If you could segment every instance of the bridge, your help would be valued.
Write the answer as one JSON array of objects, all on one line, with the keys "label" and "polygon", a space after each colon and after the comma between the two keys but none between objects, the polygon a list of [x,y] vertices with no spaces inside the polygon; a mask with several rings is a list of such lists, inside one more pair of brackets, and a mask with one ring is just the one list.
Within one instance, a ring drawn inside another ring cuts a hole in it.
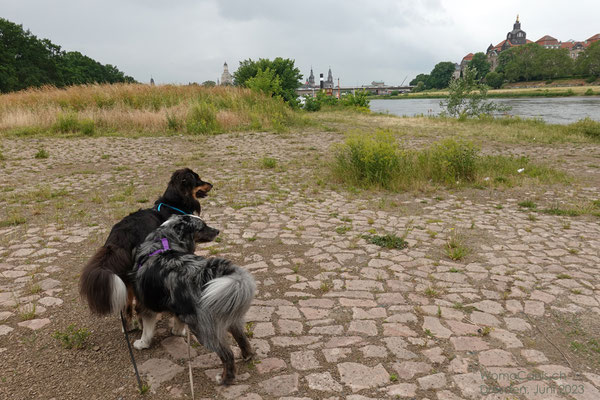
[{"label": "bridge", "polygon": [[[337,96],[338,94],[353,93],[356,91],[365,90],[375,95],[389,95],[396,90],[399,93],[406,93],[411,92],[412,86],[402,86],[380,85],[364,85],[362,86],[339,86],[327,89],[323,89],[327,92]],[[302,86],[295,91],[300,96],[312,95],[314,97],[320,90],[319,86],[313,87],[308,87]]]}]

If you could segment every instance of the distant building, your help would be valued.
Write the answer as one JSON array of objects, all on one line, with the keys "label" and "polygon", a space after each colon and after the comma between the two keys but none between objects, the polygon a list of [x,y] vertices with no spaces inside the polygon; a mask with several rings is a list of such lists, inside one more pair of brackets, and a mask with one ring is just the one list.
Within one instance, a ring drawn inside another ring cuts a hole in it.
[{"label": "distant building", "polygon": [[[301,85],[301,88],[305,89],[316,88],[320,88],[320,81],[318,84],[315,80],[314,74],[313,72],[313,68],[311,67],[309,78],[305,81],[305,83]],[[327,89],[333,89],[334,85],[334,82],[332,72],[330,67],[329,69],[327,78],[324,82],[324,88]]]},{"label": "distant building", "polygon": [[[526,32],[521,29],[521,25],[518,14],[512,30],[508,32],[505,39],[496,45],[490,44],[486,52],[487,58],[493,72],[497,66],[500,53],[513,47],[531,43],[534,43],[526,38]],[[542,47],[550,49],[561,49],[565,48],[569,50],[569,55],[574,59],[593,42],[600,40],[600,34],[597,34],[584,41],[578,41],[570,40],[565,42],[561,42],[550,35],[546,35],[534,42]],[[474,55],[470,53],[462,59],[460,66],[460,74],[454,73],[454,75],[462,76],[464,69]]]},{"label": "distant building", "polygon": [[328,75],[327,79],[324,83],[324,88],[327,89],[332,89],[334,86],[333,78],[331,68],[329,67]]},{"label": "distant building", "polygon": [[225,61],[224,66],[224,70],[221,76],[220,83],[220,85],[224,86],[227,85],[233,85],[233,77],[229,72],[227,63]]},{"label": "distant building", "polygon": [[150,84],[152,86],[154,86],[155,85],[155,81],[154,81],[153,77],[151,77]]}]

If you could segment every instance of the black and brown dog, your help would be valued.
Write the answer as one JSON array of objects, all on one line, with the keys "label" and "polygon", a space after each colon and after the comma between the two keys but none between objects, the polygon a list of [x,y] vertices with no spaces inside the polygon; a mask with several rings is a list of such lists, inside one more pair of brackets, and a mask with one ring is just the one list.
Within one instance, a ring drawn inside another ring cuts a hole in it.
[{"label": "black and brown dog", "polygon": [[[141,209],[125,217],[113,227],[105,243],[94,255],[89,261],[83,270],[80,279],[80,295],[86,299],[89,307],[92,312],[99,315],[121,312],[121,304],[127,303],[126,312],[127,321],[131,321],[134,295],[130,274],[133,267],[132,250],[143,242],[148,234],[157,228],[173,214],[200,214],[201,208],[198,199],[206,197],[207,193],[211,190],[212,184],[201,180],[195,172],[188,168],[175,171],[172,175],[167,188],[162,196],[157,199],[153,208],[147,209]],[[126,295],[127,299],[119,298]]]}]

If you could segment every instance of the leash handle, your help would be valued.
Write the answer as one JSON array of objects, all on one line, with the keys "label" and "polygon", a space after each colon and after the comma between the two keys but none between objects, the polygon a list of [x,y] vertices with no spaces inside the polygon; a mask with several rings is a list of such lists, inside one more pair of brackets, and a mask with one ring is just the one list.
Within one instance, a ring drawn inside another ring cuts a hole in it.
[{"label": "leash handle", "polygon": [[127,344],[130,356],[134,369],[138,384],[140,392],[141,394],[143,390],[142,385],[142,384],[134,356],[131,346],[125,321],[122,311],[121,310],[120,315],[121,321]]}]

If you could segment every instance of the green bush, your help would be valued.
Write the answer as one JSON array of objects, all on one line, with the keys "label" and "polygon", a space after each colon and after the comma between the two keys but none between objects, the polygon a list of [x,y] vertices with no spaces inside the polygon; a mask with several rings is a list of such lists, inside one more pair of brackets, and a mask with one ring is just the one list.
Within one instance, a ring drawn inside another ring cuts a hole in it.
[{"label": "green bush", "polygon": [[78,128],[81,133],[87,136],[90,136],[94,134],[95,130],[95,124],[93,120],[91,119],[84,119],[79,121],[79,126]]},{"label": "green bush", "polygon": [[594,139],[600,139],[600,122],[593,120],[587,116],[586,118],[579,121],[575,123],[569,125],[569,129],[570,128],[587,136]]},{"label": "green bush", "polygon": [[394,179],[399,172],[401,161],[400,151],[394,135],[388,131],[378,131],[374,133],[358,133],[350,135],[346,138],[345,143],[336,149],[336,173],[344,179],[354,184],[365,184],[369,186],[379,186],[390,189]]},{"label": "green bush", "polygon": [[79,132],[85,135],[90,136],[94,134],[95,130],[95,124],[93,120],[88,118],[80,120],[77,113],[71,112],[64,114],[59,114],[56,121],[52,126],[52,130],[56,132],[67,133],[74,133]]},{"label": "green bush", "polygon": [[347,95],[342,96],[341,101],[340,99],[342,105],[352,107],[363,108],[368,109],[370,101],[367,97],[369,93],[365,90],[358,90],[353,93],[345,94]]},{"label": "green bush", "polygon": [[178,119],[176,115],[172,114],[171,114],[167,112],[166,116],[167,124],[168,129],[174,131],[181,129],[182,125],[181,121]]},{"label": "green bush", "polygon": [[310,96],[306,96],[305,99],[304,108],[306,111],[313,112],[319,111],[321,108],[321,103],[317,98]]},{"label": "green bush", "polygon": [[587,91],[583,94],[586,96],[590,96],[594,95],[594,93],[593,89],[589,88],[591,89],[585,90]]},{"label": "green bush", "polygon": [[586,79],[586,83],[591,83],[595,82],[598,78],[597,76],[591,76]]},{"label": "green bush", "polygon": [[56,121],[53,126],[53,130],[59,132],[65,133],[76,132],[79,130],[79,124],[78,117],[76,113],[68,113],[64,114],[59,114]]},{"label": "green bush", "polygon": [[188,113],[186,124],[187,133],[199,134],[216,133],[219,129],[219,125],[217,120],[215,107],[211,104],[201,101],[192,106]]},{"label": "green bush", "polygon": [[473,181],[475,177],[478,154],[478,150],[469,142],[457,141],[453,139],[447,139],[440,142],[433,144],[430,149],[420,152],[418,157],[419,163],[422,169],[428,171],[429,178],[436,182],[451,184],[461,181]]}]

